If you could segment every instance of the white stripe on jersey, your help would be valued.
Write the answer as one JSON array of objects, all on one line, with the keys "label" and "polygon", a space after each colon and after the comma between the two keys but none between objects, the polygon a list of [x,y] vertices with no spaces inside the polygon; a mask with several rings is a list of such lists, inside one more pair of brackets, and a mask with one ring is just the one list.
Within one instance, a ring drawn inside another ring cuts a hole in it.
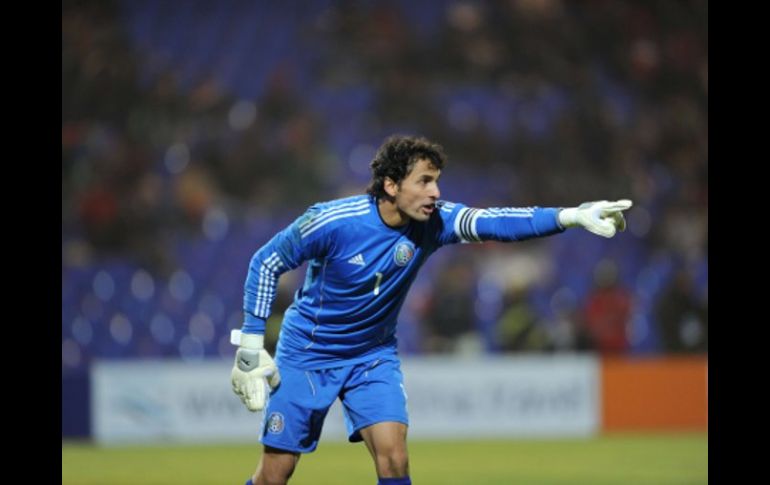
[{"label": "white stripe on jersey", "polygon": [[330,218],[340,214],[356,211],[358,211],[369,207],[369,201],[362,201],[353,205],[344,207],[338,207],[331,210],[325,211],[300,227],[300,231],[303,235],[308,232],[312,228],[324,223]]},{"label": "white stripe on jersey", "polygon": [[457,215],[454,222],[454,233],[464,242],[479,242],[481,241],[476,231],[476,221],[482,211],[474,208],[461,208]]},{"label": "white stripe on jersey", "polygon": [[262,308],[264,307],[264,303],[266,291],[266,288],[269,283],[270,276],[267,268],[264,263],[260,266],[258,286],[257,296],[255,302],[254,314],[258,317],[263,318],[265,317],[262,312]]},{"label": "white stripe on jersey", "polygon": [[534,213],[535,209],[530,207],[526,208],[510,208],[487,208],[483,211],[495,214],[509,214],[513,213],[520,214],[524,213],[526,214],[530,214]]},{"label": "white stripe on jersey", "polygon": [[271,302],[274,300],[278,278],[274,276],[282,264],[276,253],[274,260],[273,258],[268,264],[271,276],[268,280],[268,291],[263,302],[263,314],[266,319],[268,316]]},{"label": "white stripe on jersey", "polygon": [[257,287],[257,294],[254,309],[254,314],[259,317],[263,318],[267,318],[267,314],[274,295],[277,279],[274,274],[283,264],[277,253],[273,252],[263,263],[260,270],[260,275]]},{"label": "white stripe on jersey", "polygon": [[273,258],[277,257],[277,253],[274,253],[261,263],[259,274],[259,279],[257,285],[257,293],[255,303],[254,314],[259,317],[263,317],[262,310],[267,292],[267,289],[270,283],[270,275],[268,269],[268,264]]},{"label": "white stripe on jersey", "polygon": [[369,202],[367,199],[343,204],[324,210],[309,220],[305,221],[299,225],[300,231],[304,232],[312,226],[320,222],[326,218],[345,211],[362,209],[368,206]]},{"label": "white stripe on jersey", "polygon": [[325,225],[333,221],[338,219],[357,216],[365,214],[372,212],[368,206],[364,210],[360,210],[357,212],[346,212],[350,210],[357,209],[359,208],[346,209],[346,211],[337,212],[333,217],[326,218],[318,224],[315,224],[311,229],[309,225],[306,232],[301,232],[301,238],[304,238],[308,236]]},{"label": "white stripe on jersey", "polygon": [[490,219],[500,217],[516,217],[524,219],[530,219],[535,216],[533,213],[519,212],[518,213],[514,212],[507,214],[491,214],[486,211],[480,211],[478,217],[482,217],[486,219]]},{"label": "white stripe on jersey", "polygon": [[311,223],[320,217],[322,217],[326,214],[330,212],[336,211],[343,208],[352,206],[356,206],[368,201],[368,199],[360,199],[340,204],[325,208],[320,212],[312,219],[303,222],[299,227],[304,227]]}]

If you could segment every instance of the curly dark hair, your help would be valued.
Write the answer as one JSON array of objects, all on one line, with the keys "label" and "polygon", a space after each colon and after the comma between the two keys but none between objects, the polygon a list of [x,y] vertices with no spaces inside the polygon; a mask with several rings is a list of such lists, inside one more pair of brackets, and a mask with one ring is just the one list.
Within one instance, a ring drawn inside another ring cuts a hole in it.
[{"label": "curly dark hair", "polygon": [[442,170],[446,160],[446,156],[441,145],[434,143],[423,137],[400,135],[392,135],[385,140],[378,150],[370,165],[372,172],[372,178],[367,189],[367,193],[377,198],[392,199],[384,190],[384,181],[386,176],[398,184],[409,175],[417,161],[427,158],[437,169]]}]

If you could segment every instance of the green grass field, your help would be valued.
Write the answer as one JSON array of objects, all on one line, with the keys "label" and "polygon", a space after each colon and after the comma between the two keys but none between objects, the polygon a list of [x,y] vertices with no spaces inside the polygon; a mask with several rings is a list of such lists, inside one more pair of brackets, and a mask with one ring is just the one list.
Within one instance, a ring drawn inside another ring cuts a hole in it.
[{"label": "green grass field", "polygon": [[[528,485],[549,484],[708,484],[708,441],[706,432],[682,434],[612,435],[588,439],[441,441],[413,441],[409,443],[411,476],[415,485],[522,484]],[[62,442],[62,485],[159,484],[191,484],[243,485],[259,459],[261,445],[96,447],[92,445]],[[349,485],[376,484],[376,478],[372,462],[364,445],[322,441],[316,452],[302,457],[291,483],[296,485],[309,484]]]}]

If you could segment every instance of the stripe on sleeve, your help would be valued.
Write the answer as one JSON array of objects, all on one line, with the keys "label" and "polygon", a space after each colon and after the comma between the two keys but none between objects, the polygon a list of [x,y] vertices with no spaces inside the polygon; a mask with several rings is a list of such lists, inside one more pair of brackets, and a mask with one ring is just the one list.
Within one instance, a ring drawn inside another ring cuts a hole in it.
[{"label": "stripe on sleeve", "polygon": [[357,216],[369,213],[371,210],[367,205],[364,209],[351,212],[351,211],[359,208],[349,208],[344,211],[338,212],[318,223],[308,226],[304,232],[300,230],[301,234],[301,238],[305,238],[317,230],[331,222],[339,219]]},{"label": "stripe on sleeve", "polygon": [[267,318],[269,312],[270,304],[274,298],[276,285],[278,279],[276,275],[280,268],[284,266],[277,253],[274,252],[262,263],[259,275],[259,280],[257,286],[257,294],[253,313],[257,316],[263,318]]}]

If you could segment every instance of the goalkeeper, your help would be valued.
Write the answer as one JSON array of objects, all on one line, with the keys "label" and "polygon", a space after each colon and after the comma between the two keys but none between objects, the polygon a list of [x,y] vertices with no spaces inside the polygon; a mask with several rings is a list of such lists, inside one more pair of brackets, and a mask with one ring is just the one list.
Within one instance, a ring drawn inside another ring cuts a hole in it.
[{"label": "goalkeeper", "polygon": [[[446,160],[442,147],[421,137],[393,136],[384,141],[371,164],[372,178],[366,194],[314,205],[252,255],[245,286],[243,329],[233,331],[233,343],[239,346],[231,374],[232,388],[250,411],[265,410],[259,437],[265,449],[257,469],[246,485],[287,483],[303,453],[315,451],[327,411],[337,398],[341,400],[350,442],[364,441],[374,461],[379,484],[410,484],[406,439],[408,423],[407,402],[397,351],[396,320],[409,288],[426,259],[443,245],[487,241],[518,241],[557,234],[571,227],[580,227],[607,238],[626,228],[622,211],[631,207],[631,200],[589,202],[573,208],[475,208],[441,200],[438,181]],[[301,265],[308,260],[305,280],[284,316],[274,360],[263,347],[265,323],[270,314],[280,275]]]}]

